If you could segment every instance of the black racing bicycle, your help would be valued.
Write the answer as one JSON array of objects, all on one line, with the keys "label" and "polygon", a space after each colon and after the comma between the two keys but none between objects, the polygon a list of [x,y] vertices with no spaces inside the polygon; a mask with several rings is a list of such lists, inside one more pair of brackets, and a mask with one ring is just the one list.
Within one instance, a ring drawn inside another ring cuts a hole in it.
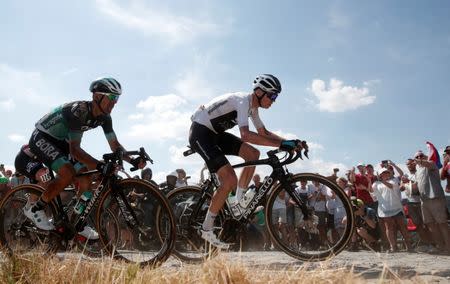
[{"label": "black racing bicycle", "polygon": [[[275,246],[294,258],[306,261],[321,261],[339,253],[343,250],[351,238],[354,221],[350,200],[342,189],[334,182],[318,174],[308,173],[290,174],[286,166],[303,157],[301,151],[295,154],[279,150],[267,151],[268,158],[234,165],[233,168],[238,168],[257,165],[268,165],[272,167],[272,172],[264,181],[250,201],[245,205],[237,207],[226,202],[215,221],[214,230],[218,237],[224,242],[231,243],[238,248],[248,225],[254,222],[255,213],[265,215],[265,226],[270,235],[272,242]],[[175,216],[177,237],[173,253],[182,260],[189,262],[198,262],[215,253],[216,249],[207,243],[200,237],[199,230],[205,218],[212,197],[219,184],[214,174],[200,186],[188,186],[177,188],[167,196]],[[295,205],[294,220],[287,221],[286,208],[287,201]],[[190,149],[184,152],[185,156],[193,154],[194,150]],[[308,153],[306,149],[303,154],[308,158]],[[257,212],[264,205],[264,211]],[[278,157],[279,152],[285,156]],[[304,192],[308,193],[306,198]]]},{"label": "black racing bicycle", "polygon": [[[56,228],[53,232],[38,229],[24,214],[24,210],[43,193],[45,189],[37,185],[27,184],[16,187],[6,195],[0,204],[0,242],[4,250],[9,254],[27,253],[34,250],[46,253],[51,253],[68,250],[74,242],[78,241],[80,237],[78,233],[87,224],[96,228],[99,234],[100,240],[95,242],[85,239],[83,252],[88,251],[93,251],[98,255],[100,251],[105,251],[116,258],[144,265],[158,266],[169,257],[174,244],[175,234],[175,224],[173,215],[167,199],[155,186],[143,180],[133,179],[122,179],[117,173],[117,169],[122,166],[123,155],[138,156],[143,160],[153,162],[143,148],[138,151],[118,152],[103,155],[105,166],[102,172],[94,170],[79,174],[78,176],[93,175],[99,175],[100,182],[93,191],[93,195],[86,205],[85,209],[80,215],[70,214],[71,203],[66,204],[60,194],[47,207],[47,216],[51,217]],[[130,199],[132,191],[144,192],[149,198],[149,210],[143,214],[136,212]],[[156,231],[156,225],[164,222],[164,227]]]}]

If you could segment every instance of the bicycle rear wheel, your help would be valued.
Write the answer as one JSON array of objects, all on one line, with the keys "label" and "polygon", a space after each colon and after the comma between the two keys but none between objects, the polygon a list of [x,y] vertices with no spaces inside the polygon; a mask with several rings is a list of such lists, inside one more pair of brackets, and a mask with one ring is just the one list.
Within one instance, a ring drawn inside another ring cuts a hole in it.
[{"label": "bicycle rear wheel", "polygon": [[[321,261],[340,253],[351,239],[354,225],[354,217],[352,207],[349,199],[343,190],[337,184],[322,176],[310,173],[293,175],[290,188],[286,189],[279,183],[271,192],[265,210],[266,225],[273,242],[276,246],[289,255],[295,258],[306,261]],[[286,213],[285,199],[299,200],[304,197],[308,195],[308,210],[312,217],[305,221],[301,209],[296,206],[289,217]],[[293,191],[296,187],[304,188],[300,190]]]},{"label": "bicycle rear wheel", "polygon": [[[98,207],[96,216],[100,237],[109,252],[116,258],[131,262],[138,263],[142,265],[158,266],[169,257],[174,244],[175,232],[175,225],[173,215],[167,200],[159,190],[149,183],[141,180],[131,179],[126,179],[117,182],[115,189],[109,188],[101,198]],[[145,194],[146,199],[139,208],[134,205],[131,195],[132,191]],[[157,231],[157,224],[163,222],[158,219],[163,219],[166,225],[162,237]],[[115,216],[119,225],[119,231],[116,231],[111,225],[111,216]],[[108,210],[113,214],[104,214]],[[134,224],[129,220],[134,220]]]},{"label": "bicycle rear wheel", "polygon": [[[37,185],[29,184],[25,184],[16,187],[5,196],[0,204],[0,242],[3,248],[9,255],[16,254],[23,254],[33,252],[38,252],[45,253],[57,251],[59,247],[58,235],[54,232],[41,230],[36,227],[32,221],[25,216],[24,211],[30,207],[39,197],[44,192],[43,188]],[[57,216],[55,207],[53,203],[49,203],[46,209],[46,213],[49,218]]]},{"label": "bicycle rear wheel", "polygon": [[[207,213],[211,199],[211,195],[206,192],[202,200],[203,192],[199,186],[185,186],[177,188],[169,193],[167,197],[173,212],[176,222],[176,239],[173,254],[183,261],[193,263],[204,261],[209,256],[217,250],[200,237],[199,231]],[[216,218],[215,228],[214,231],[220,237],[223,223],[223,219],[220,213]]]}]

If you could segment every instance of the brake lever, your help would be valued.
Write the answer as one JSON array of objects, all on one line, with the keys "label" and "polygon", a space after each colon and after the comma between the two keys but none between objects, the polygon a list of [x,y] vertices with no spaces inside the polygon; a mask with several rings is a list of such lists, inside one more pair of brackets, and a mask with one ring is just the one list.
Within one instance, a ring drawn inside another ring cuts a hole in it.
[{"label": "brake lever", "polygon": [[305,149],[304,154],[307,159],[309,159],[308,152],[310,151],[306,150]]},{"label": "brake lever", "polygon": [[303,160],[303,159],[301,151],[299,151],[298,154],[300,159]]}]

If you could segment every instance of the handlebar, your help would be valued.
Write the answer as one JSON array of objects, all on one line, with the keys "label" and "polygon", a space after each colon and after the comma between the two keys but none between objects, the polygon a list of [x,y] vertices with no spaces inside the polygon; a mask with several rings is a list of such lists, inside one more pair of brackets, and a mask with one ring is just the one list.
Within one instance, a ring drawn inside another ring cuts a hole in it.
[{"label": "handlebar", "polygon": [[[149,161],[153,165],[153,161],[147,153],[143,147],[142,147],[137,151],[124,151],[120,148],[115,151],[116,152],[105,154],[103,155],[103,159],[106,163],[110,162],[120,164],[118,165],[123,166],[123,160],[124,156],[137,156],[143,161]],[[129,170],[134,171],[138,169],[135,165]]]}]

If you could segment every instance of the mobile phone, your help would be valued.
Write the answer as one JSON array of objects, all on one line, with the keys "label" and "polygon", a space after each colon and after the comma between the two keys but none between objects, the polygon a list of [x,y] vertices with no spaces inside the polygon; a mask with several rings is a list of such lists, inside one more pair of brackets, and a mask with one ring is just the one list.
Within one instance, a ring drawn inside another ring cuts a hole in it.
[{"label": "mobile phone", "polygon": [[0,164],[0,168],[4,168],[4,164]]},{"label": "mobile phone", "polygon": [[383,165],[387,165],[388,164],[388,160],[382,160],[381,163]]}]

